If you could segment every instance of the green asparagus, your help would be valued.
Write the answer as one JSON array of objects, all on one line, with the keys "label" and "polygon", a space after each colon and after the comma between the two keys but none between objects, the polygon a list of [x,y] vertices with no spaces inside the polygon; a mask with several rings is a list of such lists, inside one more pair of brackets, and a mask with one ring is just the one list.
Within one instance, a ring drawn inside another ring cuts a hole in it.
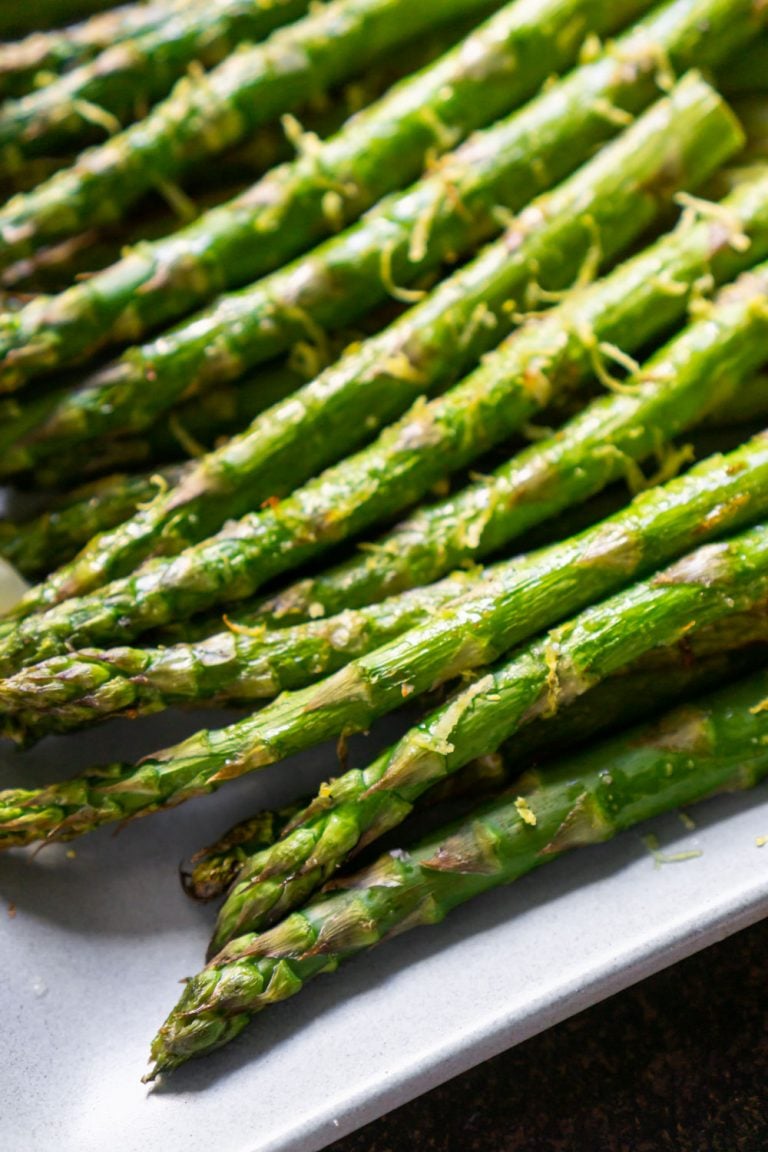
[{"label": "green asparagus", "polygon": [[[397,294],[419,274],[437,267],[445,258],[467,253],[500,230],[499,203],[510,209],[521,207],[540,189],[570,171],[596,141],[618,131],[616,123],[607,120],[603,110],[587,112],[584,134],[577,139],[572,123],[567,151],[562,147],[562,105],[557,106],[555,141],[531,131],[541,169],[522,158],[518,128],[506,122],[471,139],[432,174],[405,191],[381,202],[354,227],[246,289],[223,296],[207,310],[150,343],[129,349],[120,359],[91,374],[76,390],[56,390],[27,405],[18,421],[8,421],[3,430],[2,472],[6,475],[28,468],[65,447],[105,435],[142,429],[175,401],[237,377],[251,366],[280,353],[300,338],[322,341],[324,330],[352,321],[392,293]],[[732,152],[733,130],[725,130],[723,142],[712,139],[715,155]]]},{"label": "green asparagus", "polygon": [[[479,552],[497,551],[503,543],[629,474],[633,464],[653,454],[717,405],[721,413],[756,363],[766,359],[765,340],[768,335],[768,264],[726,287],[704,317],[687,328],[630,377],[622,391],[599,398],[551,437],[533,444],[494,474],[442,503],[436,518],[434,508],[415,514],[416,526],[398,530],[393,547],[375,553],[363,574],[369,589],[371,572],[379,587],[382,567],[391,581],[403,562],[411,587],[430,582],[437,567],[449,571]],[[154,711],[180,703],[210,702],[236,704],[300,687],[343,666],[360,653],[380,646],[458,594],[451,582],[422,601],[394,596],[379,607],[351,610],[265,635],[263,628],[218,632],[198,643],[184,643],[158,649],[132,648],[68,653],[23,670],[0,684],[0,712],[13,717],[4,724],[5,733],[21,740],[94,723],[116,713]],[[417,421],[394,426],[377,445],[331,471],[289,499],[287,518],[277,509],[265,517],[288,522],[294,543],[285,540],[277,528],[260,542],[261,565],[299,546],[303,559],[311,526],[327,518],[332,541],[338,539],[348,517],[355,526],[365,504],[390,512],[395,501],[412,502],[436,479],[435,464],[443,469],[448,452],[459,454],[462,445],[482,443],[487,422],[503,437],[510,404],[499,418],[489,402],[489,415],[460,388],[432,403],[433,416],[418,408]],[[418,451],[418,421],[430,430],[427,445]],[[475,574],[475,583],[494,580],[496,569]],[[313,547],[323,538],[322,529],[314,528]],[[445,533],[436,544],[433,520]],[[407,466],[397,449],[406,445]],[[352,602],[365,594],[355,586]],[[338,603],[349,599],[346,585]],[[344,482],[351,471],[356,483]],[[333,581],[320,576],[313,584]],[[503,536],[495,527],[503,519]]]},{"label": "green asparagus", "polygon": [[305,18],[273,33],[264,43],[236,52],[202,77],[182,77],[167,98],[156,105],[146,118],[82,154],[74,167],[60,173],[31,193],[13,198],[0,212],[0,266],[5,266],[50,241],[94,225],[119,220],[133,202],[153,187],[176,178],[190,166],[233,146],[265,123],[306,103],[310,98],[360,72],[386,52],[436,26],[487,6],[488,0],[444,0],[439,4],[410,4],[405,0],[333,0]]},{"label": "green asparagus", "polygon": [[[534,377],[539,384],[538,407],[596,367],[609,385],[621,391],[596,401],[566,428],[564,438],[548,437],[515,456],[490,476],[478,477],[469,487],[417,512],[359,554],[326,573],[302,580],[270,597],[250,613],[272,623],[294,623],[315,614],[371,603],[421,582],[430,582],[457,565],[482,561],[523,532],[623,475],[633,484],[645,483],[636,462],[659,450],[662,470],[674,464],[675,455],[664,449],[670,438],[716,411],[722,420],[729,409],[748,418],[765,410],[758,377],[747,370],[738,386],[717,400],[706,384],[698,388],[695,363],[703,346],[686,365],[686,350],[696,345],[696,335],[709,332],[706,315],[653,357],[636,377],[622,383],[612,359],[645,344],[691,301],[702,275],[722,279],[720,259],[728,266],[765,252],[768,181],[762,177],[763,228],[751,232],[754,244],[738,253],[725,242],[718,254],[709,246],[716,227],[710,215],[692,229],[688,224],[583,292],[574,294],[550,314],[512,337],[486,364],[442,401],[499,395],[505,432],[509,432],[516,413],[521,422],[536,412],[525,385]],[[747,325],[762,329],[766,312],[759,287],[751,305],[744,300]],[[713,315],[726,323],[720,334],[728,342],[727,323],[740,309],[728,289]],[[741,212],[731,199],[717,219],[737,228]],[[577,458],[586,462],[585,471],[570,472]],[[646,419],[649,425],[637,433],[636,422]],[[659,438],[649,445],[649,429]]]},{"label": "green asparagus", "polygon": [[189,7],[189,0],[151,0],[151,2],[127,4],[96,15],[64,29],[45,32],[35,31],[22,40],[0,44],[0,98],[11,96],[22,96],[53,75],[60,74],[86,62],[105,49],[155,28],[181,7]]},{"label": "green asparagus", "polygon": [[[0,792],[0,847],[54,837],[71,837],[113,821],[131,818],[217,789],[225,781],[263,767],[331,737],[369,728],[375,718],[400,706],[404,700],[489,662],[521,640],[699,541],[747,523],[764,513],[768,499],[768,434],[727,457],[706,462],[675,482],[637,498],[627,512],[564,544],[513,563],[504,574],[433,615],[431,619],[308,688],[285,694],[256,714],[218,731],[205,731],[134,766],[117,764],[49,788]],[[675,641],[682,625],[715,623],[725,611],[745,611],[764,600],[768,591],[768,528],[726,545],[702,549],[672,571],[680,575],[654,579],[586,614],[570,629],[583,647],[586,633],[594,637],[585,651],[594,664],[593,683],[659,644]],[[554,702],[553,645],[566,646],[554,637],[538,643],[523,660],[537,668],[521,681],[521,693],[539,691],[537,655],[543,650]],[[505,684],[503,669],[478,681],[469,691],[469,700],[491,682]],[[563,674],[563,700],[587,686],[586,675],[576,682]],[[475,715],[473,709],[449,704],[447,716]],[[706,576],[706,584],[682,582],[684,571]],[[505,732],[491,746],[470,753],[463,762],[496,748]],[[624,634],[624,605],[632,627]],[[636,626],[642,605],[649,618]],[[617,627],[615,636],[605,623],[606,618]],[[569,625],[556,634],[568,635]]]},{"label": "green asparagus", "polygon": [[[21,598],[17,630],[10,621],[0,636],[0,662],[33,661],[66,645],[127,636],[210,607],[224,599],[242,599],[270,578],[310,560],[324,550],[421,498],[443,475],[469,464],[479,453],[509,436],[530,413],[524,364],[513,374],[495,373],[486,389],[473,377],[433,401],[418,404],[368,448],[333,467],[283,501],[226,527],[219,535],[182,553],[178,560],[157,561],[87,597],[65,601],[39,615],[29,614],[38,601],[36,589]],[[490,481],[482,480],[438,506],[439,544],[412,521],[397,535],[408,547],[374,551],[363,564],[363,590],[344,587],[343,603],[359,603],[371,585],[404,569],[401,586],[430,582],[435,567],[449,571],[479,552],[497,550],[507,540],[623,478],[640,487],[646,482],[636,462],[659,452],[663,474],[676,459],[662,454],[671,437],[692,426],[716,406],[722,407],[768,356],[768,262],[727,285],[707,311],[659,351],[620,390],[597,399],[557,433],[514,456]],[[529,330],[542,357],[532,361],[542,368],[551,349],[543,323]],[[525,381],[519,406],[510,397],[509,379]],[[325,598],[308,613],[322,614]],[[577,340],[583,347],[584,331],[576,328]],[[413,516],[422,522],[433,510]],[[333,576],[312,583],[333,583]]]},{"label": "green asparagus", "polygon": [[[726,647],[699,655],[696,643],[662,649],[652,669],[643,667],[643,661],[614,675],[564,709],[555,725],[542,718],[527,726],[498,752],[472,762],[426,793],[422,800],[431,805],[468,796],[476,798],[509,782],[510,775],[557,753],[572,752],[575,746],[606,731],[625,731],[629,726],[660,713],[664,708],[697,694],[727,684],[765,664],[767,656],[768,620],[758,617],[760,645],[750,636],[751,645],[741,650],[731,634],[729,617],[711,640]],[[264,810],[232,827],[216,842],[198,851],[181,869],[183,888],[193,898],[207,901],[225,895],[251,858],[274,844],[302,808],[308,804],[306,800],[276,811]]]},{"label": "green asparagus", "polygon": [[[125,571],[132,571],[148,551],[179,552],[187,542],[215,530],[223,521],[295,486],[297,466],[311,474],[339,450],[338,442],[372,434],[376,418],[389,418],[431,387],[448,382],[476,360],[514,322],[510,312],[546,291],[565,287],[580,270],[616,254],[658,212],[678,184],[690,180],[693,157],[680,155],[684,133],[709,141],[704,157],[691,139],[690,153],[710,164],[731,135],[719,104],[699,79],[689,78],[553,193],[533,201],[503,237],[377,337],[352,352],[285,403],[265,412],[247,432],[202,461],[193,475],[165,500],[108,537],[97,539],[74,563],[32,593],[19,611],[25,613],[92,588]],[[414,438],[410,455],[436,463],[428,447],[430,406],[420,416],[418,406],[406,421]],[[506,381],[503,408],[512,390],[523,421],[546,398],[524,380]],[[299,507],[295,504],[244,519],[236,531],[244,541],[248,532]],[[511,404],[509,418],[496,413],[475,450],[462,446],[469,458],[494,439],[493,422],[515,427]],[[706,234],[706,256],[716,247],[729,248],[731,231],[720,228],[715,245],[711,227]],[[364,461],[398,446],[391,431]],[[281,570],[281,556],[275,552],[258,583]],[[331,521],[320,522],[314,510],[312,532],[332,529]],[[4,463],[23,447],[18,441],[2,454]],[[316,484],[303,490],[314,502],[321,489]],[[479,377],[481,384],[491,377],[490,369]]]},{"label": "green asparagus", "polygon": [[510,660],[483,673],[365,769],[349,771],[323,788],[301,816],[296,818],[275,846],[250,859],[222,907],[210,951],[244,932],[274,921],[304,901],[358,845],[367,844],[402,821],[422,793],[476,757],[489,754],[537,716],[549,716],[624,665],[656,647],[683,639],[692,628],[724,621],[731,614],[765,602],[768,585],[768,528],[763,525],[725,543],[703,546],[644,583],[637,584],[577,616],[513,654]]},{"label": "green asparagus", "polygon": [[0,155],[45,155],[108,137],[145,113],[146,109],[168,93],[176,80],[185,75],[190,65],[206,69],[220,63],[243,41],[259,41],[279,27],[305,16],[310,0],[211,0],[206,5],[194,4],[168,10],[167,19],[129,40],[112,45],[93,60],[17,100],[5,103],[0,110]]},{"label": "green asparagus", "polygon": [[133,717],[184,704],[247,704],[309,685],[429,618],[436,611],[478,586],[479,573],[458,573],[434,585],[412,591],[383,604],[272,633],[233,626],[202,641],[155,648],[118,648],[101,652],[86,650],[56,657],[33,666],[0,683],[0,734],[27,743],[46,734],[80,728],[119,714]]},{"label": "green asparagus", "polygon": [[361,872],[336,880],[332,890],[263,935],[246,935],[231,943],[185,986],[184,993],[153,1042],[150,1079],[232,1040],[261,1008],[297,993],[314,975],[335,970],[342,961],[407,928],[435,923],[464,901],[516,878],[573,848],[598,843],[639,822],[718,793],[751,787],[768,774],[768,675],[763,672],[667,714],[662,718],[549,767],[544,773],[526,772],[512,789],[473,812],[470,817],[432,835],[411,850],[387,853]]},{"label": "green asparagus", "polygon": [[126,520],[142,505],[148,503],[181,478],[183,469],[177,465],[149,473],[112,476],[87,484],[53,503],[52,507],[33,519],[19,523],[0,520],[0,555],[27,578],[46,573],[73,554],[96,533]]},{"label": "green asparagus", "polygon": [[[547,0],[547,6],[510,4],[451,53],[358,116],[335,137],[270,174],[240,197],[172,236],[129,252],[124,260],[94,280],[74,287],[59,298],[38,300],[0,328],[1,385],[11,389],[33,374],[86,357],[110,339],[137,339],[148,327],[180,316],[219,291],[240,286],[276,268],[340,226],[349,224],[376,200],[418,176],[427,155],[454,145],[464,134],[516,106],[549,73],[572,59],[576,44],[557,40],[566,13],[561,0]],[[680,70],[704,53],[704,62],[749,37],[758,16],[748,0],[676,0],[634,27],[596,62],[581,68],[490,137],[490,156],[497,150],[513,168],[505,187],[521,182],[514,203],[531,187],[530,158],[541,151],[536,165],[552,182],[615,130],[610,120],[640,109],[657,95],[656,73],[661,52]],[[600,19],[625,20],[637,13],[625,4],[595,7]],[[410,215],[434,226],[429,204],[410,204]]]}]

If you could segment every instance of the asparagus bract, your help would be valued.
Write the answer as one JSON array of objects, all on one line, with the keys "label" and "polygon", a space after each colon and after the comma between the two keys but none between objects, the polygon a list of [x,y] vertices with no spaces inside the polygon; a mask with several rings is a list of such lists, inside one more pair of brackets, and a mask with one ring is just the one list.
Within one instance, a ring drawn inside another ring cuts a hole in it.
[{"label": "asparagus bract", "polygon": [[191,64],[207,68],[218,64],[244,41],[262,39],[277,28],[304,16],[310,0],[270,0],[256,4],[253,0],[211,0],[206,5],[194,4],[168,9],[165,19],[128,40],[106,48],[95,60],[49,82],[43,88],[0,106],[0,155],[45,155],[60,149],[74,150],[93,139],[101,139],[141,116],[144,109],[168,93],[176,80],[183,76]]},{"label": "asparagus bract", "polygon": [[[577,30],[607,31],[639,13],[640,4],[600,5],[547,0],[547,4],[510,4],[439,61],[394,88],[391,93],[354,118],[335,136],[267,175],[244,194],[169,237],[133,248],[113,268],[57,297],[36,300],[0,327],[0,386],[12,388],[34,373],[82,359],[110,340],[138,339],[142,332],[193,309],[218,291],[239,287],[276,268],[338,228],[346,226],[380,198],[418,177],[428,156],[453,147],[464,135],[514,108],[547,77],[574,58]],[[645,106],[658,95],[657,72],[662,55],[681,71],[700,58],[710,64],[751,35],[758,13],[748,0],[675,0],[634,27],[593,63],[580,68],[488,136],[487,157],[499,157],[480,173],[475,147],[468,153],[475,175],[470,198],[477,199],[476,180],[496,180],[501,203],[511,195],[511,208],[573,168],[616,130],[616,120]],[[459,156],[450,166],[449,185],[431,182],[439,201],[411,199],[396,214],[400,229],[420,219],[428,238],[446,210],[446,190],[455,205],[465,191]],[[396,284],[412,278],[419,265],[398,255],[395,244],[390,255]],[[535,154],[538,177],[532,186],[531,162]],[[562,40],[563,22],[572,32]],[[581,8],[585,17],[573,23]],[[506,165],[507,179],[498,185]]]},{"label": "asparagus bract", "polygon": [[[660,452],[669,440],[714,410],[722,413],[756,364],[765,360],[768,335],[768,265],[763,265],[725,288],[703,318],[693,323],[630,377],[622,389],[594,401],[553,436],[532,445],[491,476],[413,518],[386,547],[343,570],[346,581],[320,576],[308,586],[336,587],[339,602],[361,599],[386,577],[393,585],[402,568],[413,587],[432,581],[435,571],[455,569],[475,555],[497,550],[511,538],[628,475],[631,463]],[[5,732],[20,739],[82,726],[120,712],[152,711],[178,703],[210,702],[236,704],[304,686],[406,630],[460,592],[450,581],[421,599],[394,595],[380,606],[349,610],[267,635],[218,631],[205,640],[158,649],[121,648],[63,655],[25,669],[0,684],[0,710],[13,717]],[[459,466],[468,463],[460,450],[501,439],[510,428],[504,421],[519,415],[503,393],[509,376],[501,374],[501,398],[480,392],[472,378],[385,433],[380,443],[337,467],[261,518],[274,521],[258,547],[262,565],[299,547],[302,559],[324,539],[317,522],[326,519],[331,542],[376,510],[382,515],[424,493],[445,468],[449,453]],[[542,360],[550,341],[546,320],[531,330]],[[322,599],[306,605],[309,614],[324,610]],[[496,569],[475,575],[475,581],[493,580]],[[361,576],[349,596],[349,570]],[[571,329],[582,346],[583,325]],[[278,531],[281,523],[289,525],[291,540]],[[419,429],[428,428],[426,443],[420,443]]]},{"label": "asparagus bract", "polygon": [[325,786],[304,813],[295,819],[281,840],[249,861],[221,909],[211,950],[245,931],[272,922],[301,903],[332,874],[346,855],[401,823],[421,794],[474,759],[492,752],[537,716],[549,717],[626,664],[657,647],[678,641],[694,628],[725,621],[730,614],[764,603],[768,584],[768,529],[763,525],[725,543],[701,547],[659,574],[589,609],[514,653],[510,659],[486,672],[423,721],[364,770],[352,770]]},{"label": "asparagus bract", "polygon": [[0,266],[6,266],[46,243],[90,226],[120,219],[131,204],[156,184],[174,179],[192,165],[232,147],[269,120],[291,111],[349,77],[361,73],[371,63],[411,37],[487,6],[487,0],[445,0],[440,4],[407,4],[405,0],[332,0],[304,18],[273,33],[264,43],[234,53],[201,78],[182,77],[166,99],[155,105],[147,117],[82,154],[73,168],[63,171],[31,193],[14,197],[0,212]]},{"label": "asparagus bract", "polygon": [[[28,614],[40,601],[34,589],[20,601],[18,631],[0,642],[0,658],[29,660],[57,645],[56,631],[71,645],[107,634],[107,611],[120,624],[110,624],[108,633],[135,632],[168,622],[168,597],[172,588],[184,596],[182,619],[224,598],[249,595],[267,579],[307,561],[329,547],[414,502],[447,472],[466,466],[484,450],[508,436],[530,415],[530,380],[523,360],[513,373],[482,371],[430,403],[418,405],[368,448],[327,471],[275,507],[247,516],[212,539],[183,552],[178,561],[152,561],[136,576],[107,585],[101,595],[65,601],[38,616]],[[768,267],[765,263],[725,288],[706,314],[666,345],[630,379],[628,389],[596,400],[554,436],[532,445],[500,470],[501,474],[467,489],[448,503],[439,549],[419,528],[399,532],[411,549],[390,550],[406,557],[406,571],[412,585],[431,581],[429,565],[451,571],[482,545],[489,550],[625,476],[633,480],[632,464],[662,449],[672,437],[724,404],[768,357]],[[375,552],[363,574],[364,584],[397,570],[389,551]],[[532,339],[544,356],[551,347],[535,326]],[[421,568],[411,562],[420,550],[426,554]],[[576,339],[583,351],[583,329],[576,328]],[[510,380],[523,384],[510,396]],[[211,573],[222,573],[212,590]]]},{"label": "asparagus bract", "polygon": [[[724,280],[735,265],[747,266],[768,251],[768,174],[762,175],[714,208],[695,225],[685,216],[679,228],[593,285],[574,293],[551,313],[515,334],[467,380],[464,395],[503,396],[504,431],[511,431],[514,412],[523,422],[597,368],[608,386],[620,391],[590,405],[584,415],[565,426],[564,437],[548,437],[457,493],[421,509],[349,561],[280,591],[251,610],[251,617],[283,624],[306,620],[310,607],[315,615],[368,604],[417,584],[434,580],[458,565],[481,561],[525,531],[623,475],[633,484],[644,482],[634,462],[660,451],[662,468],[669,439],[706,418],[728,422],[728,411],[746,420],[766,409],[760,394],[763,377],[744,373],[738,387],[717,396],[705,386],[698,392],[694,378],[698,353],[709,343],[706,317],[701,318],[623,383],[613,357],[635,351],[676,320],[696,297],[697,285]],[[713,314],[727,344],[729,322],[740,309],[726,289]],[[744,300],[748,326],[761,330],[765,312],[760,288],[751,304]],[[587,467],[567,481],[571,463],[583,456]],[[658,438],[650,447],[647,433],[651,427]],[[688,357],[701,334],[705,344]],[[537,395],[531,400],[530,379],[536,380]],[[648,418],[648,428],[638,431],[635,424]],[[452,391],[459,400],[463,384]]]},{"label": "asparagus bract", "polygon": [[[399,707],[404,700],[492,661],[517,642],[701,540],[753,520],[764,512],[768,495],[768,436],[763,436],[728,457],[714,458],[668,486],[639,496],[626,512],[563,544],[515,562],[502,575],[439,612],[426,623],[353,662],[318,684],[283,696],[254,715],[218,731],[203,732],[134,766],[118,764],[41,790],[10,790],[0,794],[0,847],[51,837],[70,837],[112,821],[130,818],[217,789],[222,783],[326,739],[369,728],[375,718]],[[726,545],[700,549],[665,577],[656,577],[586,613],[520,657],[520,691],[509,689],[513,707],[529,720],[542,708],[540,662],[553,711],[559,698],[554,689],[553,652],[556,643],[566,660],[565,636],[575,635],[572,661],[589,661],[580,678],[562,674],[562,699],[569,699],[658,644],[671,643],[693,619],[700,625],[717,621],[725,611],[745,611],[763,600],[768,586],[768,528]],[[467,701],[506,686],[507,666],[478,680],[468,691]],[[418,779],[416,794],[460,765],[463,742],[436,775]],[[461,694],[444,715],[460,720],[476,714]],[[494,749],[508,734],[503,728],[498,739],[478,752],[473,748],[462,763]],[[632,627],[624,634],[625,610]],[[638,628],[641,611],[648,616]]]},{"label": "asparagus bract", "polygon": [[[148,550],[181,551],[190,535],[196,538],[214,530],[226,519],[285,492],[299,462],[310,474],[326,461],[333,445],[370,435],[377,419],[389,418],[426,391],[445,384],[476,361],[512,325],[511,311],[547,290],[565,288],[589,261],[607,260],[627,244],[657,213],[673,191],[728,147],[732,132],[719,102],[699,79],[689,77],[583,168],[549,194],[534,201],[500,239],[382,333],[365,342],[287,401],[260,416],[248,431],[206,458],[181,487],[111,536],[99,539],[71,566],[31,593],[19,611],[26,612],[88,590],[134,568]],[[243,549],[248,536],[283,523],[283,513],[303,516],[303,496],[311,502],[312,526],[305,545],[314,550],[363,527],[380,491],[384,510],[384,475],[377,475],[369,510],[355,526],[335,514],[341,492],[335,485],[332,517],[320,520],[317,501],[330,495],[325,478],[344,483],[344,505],[351,506],[345,487],[351,481],[359,491],[357,470],[397,455],[403,463],[420,459],[442,476],[445,453],[431,450],[433,407],[420,411],[418,406],[404,419],[402,443],[392,430],[385,432],[370,453],[302,489],[292,505],[245,518],[234,528]],[[482,428],[476,446],[463,440],[459,452],[467,461],[546,403],[546,388],[531,387],[527,376],[492,375],[492,359],[468,385],[471,411],[458,414],[461,424],[476,417]],[[258,584],[294,562],[270,544],[270,557],[255,576]],[[720,229],[717,244],[708,239],[707,252],[730,245],[731,232]],[[16,440],[0,458],[6,463],[25,447]],[[489,400],[493,391],[503,399],[490,420]],[[452,392],[446,411],[465,394]],[[385,492],[393,494],[394,473],[389,474]],[[254,591],[253,585],[231,597],[239,598]],[[207,607],[203,599],[193,611]]]},{"label": "asparagus bract", "polygon": [[27,578],[44,574],[73,554],[95,534],[125,521],[142,505],[149,503],[182,477],[183,468],[178,466],[157,470],[148,474],[130,474],[111,476],[80,487],[63,500],[57,501],[53,507],[31,520],[19,523],[0,520],[0,555]]},{"label": "asparagus bract", "polygon": [[665,715],[661,721],[641,727],[539,772],[527,772],[513,789],[475,811],[469,818],[431,836],[411,850],[386,853],[365,870],[335,882],[334,888],[263,935],[246,935],[234,941],[190,982],[152,1044],[153,1067],[148,1079],[226,1043],[239,1033],[258,1010],[298,992],[309,979],[404,929],[440,921],[452,908],[485,891],[508,882],[574,848],[600,842],[639,822],[719,792],[751,787],[768,774],[768,675],[764,672]]}]

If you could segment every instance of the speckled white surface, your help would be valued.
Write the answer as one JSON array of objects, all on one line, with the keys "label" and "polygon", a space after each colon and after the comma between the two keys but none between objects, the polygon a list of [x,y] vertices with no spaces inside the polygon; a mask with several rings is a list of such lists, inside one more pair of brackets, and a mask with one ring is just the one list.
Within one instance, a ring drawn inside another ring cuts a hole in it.
[{"label": "speckled white surface", "polygon": [[[607,845],[574,854],[459,911],[439,927],[415,932],[310,985],[300,996],[261,1016],[235,1044],[150,1090],[140,1084],[150,1037],[179,993],[178,979],[199,968],[213,911],[190,903],[179,888],[175,870],[179,859],[241,814],[306,788],[330,770],[328,750],[318,751],[178,810],[138,822],[115,837],[108,829],[76,843],[73,860],[60,845],[33,856],[19,851],[0,859],[0,1017],[4,1022],[0,1062],[0,1131],[7,1152],[140,1152],[312,1152],[424,1090],[765,914],[768,909],[768,847],[759,849],[754,840],[768,833],[768,788],[709,802],[695,810],[697,828],[689,833],[674,815],[652,825],[666,850],[702,849],[699,859],[657,867],[635,831]],[[190,719],[169,716],[132,726],[119,724],[71,741],[49,741],[23,756],[0,748],[0,785],[61,776],[85,761],[137,754],[190,729]],[[13,919],[5,911],[9,900],[17,907]],[[361,743],[358,758],[372,747]]]}]

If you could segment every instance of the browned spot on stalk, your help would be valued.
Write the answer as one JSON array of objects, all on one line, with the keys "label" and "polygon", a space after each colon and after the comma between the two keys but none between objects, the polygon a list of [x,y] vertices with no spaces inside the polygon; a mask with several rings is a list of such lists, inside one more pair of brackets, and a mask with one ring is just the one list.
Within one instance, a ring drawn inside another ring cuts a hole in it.
[{"label": "browned spot on stalk", "polygon": [[714,544],[701,548],[683,558],[652,579],[653,586],[667,586],[681,584],[696,584],[708,587],[727,577],[729,549],[727,544]]},{"label": "browned spot on stalk", "polygon": [[704,755],[712,751],[712,734],[709,726],[707,713],[694,707],[688,707],[683,709],[679,709],[673,717],[665,717],[645,736],[636,741],[636,746],[657,748],[662,751],[675,752],[689,752],[693,755]]}]

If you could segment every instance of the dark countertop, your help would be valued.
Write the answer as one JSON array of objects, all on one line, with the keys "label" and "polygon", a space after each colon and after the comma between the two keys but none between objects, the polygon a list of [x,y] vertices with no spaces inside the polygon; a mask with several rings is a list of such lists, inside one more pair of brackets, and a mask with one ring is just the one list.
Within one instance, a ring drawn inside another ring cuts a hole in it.
[{"label": "dark countertop", "polygon": [[334,1144],[329,1152],[612,1152],[768,1152],[768,924],[767,920],[643,982],[453,1080]]}]

